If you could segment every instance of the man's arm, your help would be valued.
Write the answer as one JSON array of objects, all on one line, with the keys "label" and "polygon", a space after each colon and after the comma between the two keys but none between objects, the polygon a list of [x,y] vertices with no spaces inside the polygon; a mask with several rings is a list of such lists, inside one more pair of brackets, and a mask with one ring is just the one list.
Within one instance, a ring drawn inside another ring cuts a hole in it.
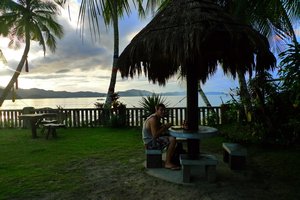
[{"label": "man's arm", "polygon": [[150,119],[148,123],[149,123],[151,132],[153,138],[156,138],[162,135],[164,134],[162,133],[165,133],[168,129],[169,127],[170,129],[171,125],[170,123],[163,125],[160,126],[160,124],[157,119],[153,118],[151,119]]}]

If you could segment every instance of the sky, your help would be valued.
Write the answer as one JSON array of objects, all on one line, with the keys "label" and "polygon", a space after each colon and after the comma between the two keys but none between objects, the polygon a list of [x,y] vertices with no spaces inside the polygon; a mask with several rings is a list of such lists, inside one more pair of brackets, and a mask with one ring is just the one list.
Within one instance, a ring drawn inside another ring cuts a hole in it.
[{"label": "sky", "polygon": [[[19,87],[25,89],[34,88],[38,88],[46,90],[63,91],[75,92],[78,91],[89,91],[106,93],[110,80],[113,52],[113,35],[111,25],[107,28],[103,23],[100,38],[96,41],[91,39],[89,30],[85,30],[83,39],[80,35],[77,23],[79,4],[74,0],[69,0],[70,14],[67,9],[62,10],[61,14],[58,18],[58,22],[63,25],[65,33],[63,39],[57,41],[57,47],[55,53],[47,51],[44,57],[43,48],[33,41],[28,57],[29,65],[29,72],[22,71],[18,79]],[[118,73],[115,91],[123,91],[131,89],[135,89],[146,90],[157,93],[168,92],[184,92],[186,86],[184,82],[179,80],[176,76],[169,80],[164,87],[152,84],[143,73],[140,77],[136,76],[134,78],[122,79],[119,72]],[[131,15],[120,20],[119,24],[120,38],[120,54],[129,42],[151,19],[151,14],[144,19],[140,19],[133,7]],[[20,50],[16,50],[7,48],[9,40],[0,36],[0,48],[7,60],[7,64],[0,63],[0,86],[5,87],[9,81],[21,58],[23,52],[24,44]],[[205,92],[223,92],[227,93],[238,85],[237,81],[226,75],[219,68],[216,73],[208,79],[208,80],[202,87]]]}]

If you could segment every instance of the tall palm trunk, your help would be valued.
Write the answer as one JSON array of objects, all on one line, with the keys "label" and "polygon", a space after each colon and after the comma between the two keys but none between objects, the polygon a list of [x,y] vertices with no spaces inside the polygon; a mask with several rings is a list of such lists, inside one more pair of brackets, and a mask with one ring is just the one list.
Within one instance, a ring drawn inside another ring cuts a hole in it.
[{"label": "tall palm trunk", "polygon": [[115,0],[113,1],[112,12],[113,25],[114,35],[114,49],[113,60],[111,76],[110,83],[107,94],[105,104],[106,109],[111,107],[112,100],[111,97],[115,90],[116,81],[118,68],[117,67],[117,62],[119,55],[119,36],[118,17],[118,11],[117,13],[118,5],[117,0]]},{"label": "tall palm trunk", "polygon": [[21,72],[27,58],[30,48],[30,37],[29,32],[30,31],[26,30],[26,36],[25,40],[26,40],[25,44],[25,48],[21,59],[17,67],[17,68],[8,84],[4,90],[3,91],[0,97],[0,107],[1,107],[4,101],[11,90],[13,88],[14,84],[17,80]]},{"label": "tall palm trunk", "polygon": [[247,121],[250,122],[251,120],[251,112],[252,108],[251,103],[251,98],[248,90],[247,85],[243,71],[237,70],[238,78],[240,89],[240,95],[241,101],[244,107],[244,111]]}]

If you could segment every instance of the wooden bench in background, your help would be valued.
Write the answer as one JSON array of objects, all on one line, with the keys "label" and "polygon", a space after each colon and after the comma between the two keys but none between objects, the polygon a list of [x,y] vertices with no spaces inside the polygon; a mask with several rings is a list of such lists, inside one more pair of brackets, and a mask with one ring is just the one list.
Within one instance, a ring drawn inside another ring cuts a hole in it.
[{"label": "wooden bench in background", "polygon": [[47,140],[51,134],[54,139],[55,137],[56,139],[57,135],[56,129],[61,128],[66,128],[66,125],[65,124],[53,123],[49,123],[47,124],[43,124],[43,128],[46,129],[47,129],[46,138]]},{"label": "wooden bench in background", "polygon": [[68,117],[68,113],[62,111],[58,113],[57,114],[56,118],[44,119],[39,122],[42,126],[42,128],[41,132],[44,133],[46,129],[47,130],[46,135],[46,139],[47,139],[52,135],[53,138],[56,138],[57,136],[57,134],[56,129],[61,128],[66,128],[66,124],[65,126],[64,122],[67,118]]},{"label": "wooden bench in background", "polygon": [[240,170],[245,168],[247,152],[246,148],[239,144],[235,143],[224,143],[222,144],[223,150],[223,161],[229,164],[230,169],[235,170]]}]

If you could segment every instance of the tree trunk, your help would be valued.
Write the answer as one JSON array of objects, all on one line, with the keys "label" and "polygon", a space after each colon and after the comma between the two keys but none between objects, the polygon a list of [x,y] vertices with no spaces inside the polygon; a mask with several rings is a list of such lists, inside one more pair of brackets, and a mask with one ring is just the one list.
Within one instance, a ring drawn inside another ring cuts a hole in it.
[{"label": "tree trunk", "polygon": [[211,105],[203,90],[202,90],[200,81],[198,81],[198,91],[202,99],[206,105],[207,107],[211,107]]},{"label": "tree trunk", "polygon": [[[190,66],[187,66],[187,73],[186,77],[187,85],[187,114],[186,119],[187,117],[187,121],[188,131],[196,133],[198,130],[199,123],[198,102],[198,94],[197,90],[198,82],[197,77],[194,71],[192,70],[194,69],[192,65],[188,65]],[[197,159],[199,154],[200,148],[200,143],[199,139],[188,139],[187,143],[188,151],[188,155],[190,159]]]},{"label": "tree trunk", "polygon": [[113,21],[114,39],[114,51],[112,69],[110,83],[107,94],[105,104],[106,109],[111,107],[112,100],[111,97],[112,95],[115,91],[116,80],[118,68],[117,67],[117,62],[119,55],[119,35],[118,20],[118,16],[117,12],[118,6],[117,0],[114,0],[112,9],[113,7],[112,13]]},{"label": "tree trunk", "polygon": [[0,51],[0,61],[4,63],[5,65],[7,62],[7,61],[3,53],[2,52],[1,48]]},{"label": "tree trunk", "polygon": [[244,110],[245,116],[248,122],[252,121],[251,120],[251,112],[252,108],[251,103],[251,98],[248,90],[247,85],[244,74],[242,71],[238,70],[237,72],[238,76],[238,78],[240,89],[240,95],[241,101],[244,107]]},{"label": "tree trunk", "polygon": [[25,46],[25,47],[21,60],[18,65],[17,68],[8,84],[4,90],[3,91],[0,98],[0,107],[1,107],[4,101],[7,97],[7,96],[13,87],[15,82],[16,82],[21,72],[28,55],[30,48],[30,37],[28,31],[26,31],[26,36],[25,41],[26,39]]}]

